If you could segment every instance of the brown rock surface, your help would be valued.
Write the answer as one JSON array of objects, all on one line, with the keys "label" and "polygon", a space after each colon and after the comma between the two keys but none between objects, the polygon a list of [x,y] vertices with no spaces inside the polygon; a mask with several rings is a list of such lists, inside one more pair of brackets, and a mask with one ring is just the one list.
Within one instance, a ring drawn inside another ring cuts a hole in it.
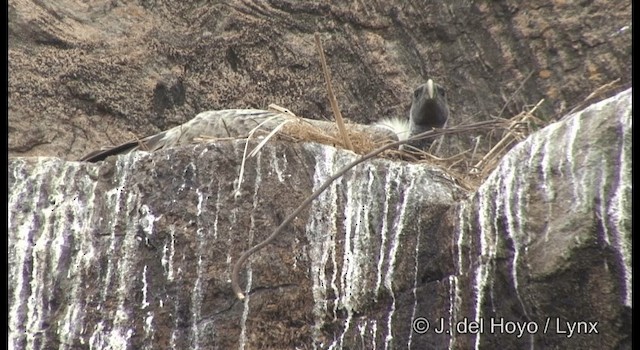
[{"label": "brown rock surface", "polygon": [[[152,134],[184,122],[203,110],[252,107],[264,108],[271,103],[282,105],[299,115],[311,118],[332,118],[313,41],[313,32],[321,33],[339,102],[345,116],[360,122],[370,122],[386,116],[407,115],[412,88],[432,77],[449,90],[453,124],[509,116],[545,98],[542,115],[549,119],[569,110],[601,85],[620,78],[620,85],[629,86],[631,67],[630,1],[592,1],[587,4],[561,1],[501,2],[480,3],[431,1],[420,5],[401,1],[319,3],[276,0],[201,3],[165,1],[46,1],[10,0],[9,5],[9,155],[46,155],[74,159],[92,150]],[[450,138],[449,142],[455,150],[466,148],[473,134]]]}]

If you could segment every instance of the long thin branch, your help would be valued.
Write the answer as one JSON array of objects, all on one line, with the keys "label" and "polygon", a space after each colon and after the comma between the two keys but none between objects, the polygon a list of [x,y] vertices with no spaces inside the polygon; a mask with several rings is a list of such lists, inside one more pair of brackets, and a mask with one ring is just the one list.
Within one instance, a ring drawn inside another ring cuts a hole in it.
[{"label": "long thin branch", "polygon": [[535,71],[531,71],[525,78],[518,87],[511,95],[507,100],[503,106],[503,107],[499,113],[497,118],[500,118],[506,109],[510,102],[514,99],[516,94],[523,88],[525,83],[530,79],[534,72]]},{"label": "long thin branch", "polygon": [[376,156],[384,151],[395,148],[412,141],[436,137],[440,135],[473,131],[484,128],[492,128],[504,124],[504,121],[494,120],[480,122],[448,129],[434,129],[416,135],[405,140],[397,141],[382,146],[366,154],[344,166],[328,179],[315,191],[302,202],[274,231],[271,235],[242,254],[233,267],[231,279],[232,283],[232,288],[238,299],[243,300],[245,297],[239,285],[239,273],[245,262],[250,256],[270,244],[287,225],[336,180],[345,174],[348,170],[361,163]]}]

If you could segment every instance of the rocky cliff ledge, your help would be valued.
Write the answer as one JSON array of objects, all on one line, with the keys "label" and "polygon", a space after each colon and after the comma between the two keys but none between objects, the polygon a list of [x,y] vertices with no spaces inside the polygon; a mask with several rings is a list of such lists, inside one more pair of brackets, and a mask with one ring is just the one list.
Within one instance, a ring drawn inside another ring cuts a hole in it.
[{"label": "rocky cliff ledge", "polygon": [[319,144],[272,142],[245,164],[244,181],[237,181],[244,147],[243,140],[185,146],[152,153],[137,152],[94,164],[66,161],[56,158],[12,158],[9,162],[8,264],[9,346],[15,349],[83,348],[100,349],[213,349],[242,348],[246,349],[523,348],[625,349],[631,346],[632,273],[631,266],[631,89],[536,132],[511,150],[476,193],[464,193],[444,171],[429,165],[377,159],[359,165],[337,181],[271,245],[251,258],[241,277],[249,296],[242,302],[235,298],[229,283],[231,267],[241,253],[267,236],[309,193],[356,155]]}]

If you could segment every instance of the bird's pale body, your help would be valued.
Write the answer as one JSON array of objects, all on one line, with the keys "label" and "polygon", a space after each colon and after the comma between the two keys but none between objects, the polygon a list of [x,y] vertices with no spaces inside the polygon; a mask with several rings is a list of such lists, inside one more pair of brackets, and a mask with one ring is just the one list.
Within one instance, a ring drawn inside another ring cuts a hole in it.
[{"label": "bird's pale body", "polygon": [[[195,143],[197,138],[230,138],[245,137],[255,128],[259,126],[264,130],[272,130],[293,116],[282,112],[253,109],[228,109],[202,112],[186,123],[150,136],[116,146],[92,152],[79,160],[86,161],[100,161],[111,155],[121,154],[139,150],[148,151],[156,151],[160,149]],[[367,130],[372,133],[378,133],[382,130],[386,138],[394,138],[398,140],[406,140],[411,136],[435,128],[441,128],[445,126],[448,116],[448,109],[444,89],[429,79],[426,83],[419,86],[414,92],[409,118],[399,118],[383,119]],[[424,140],[410,141],[410,145],[424,150],[430,145],[432,140]],[[323,128],[332,123],[301,118],[307,122]],[[352,123],[351,127],[361,130],[363,126]]]}]

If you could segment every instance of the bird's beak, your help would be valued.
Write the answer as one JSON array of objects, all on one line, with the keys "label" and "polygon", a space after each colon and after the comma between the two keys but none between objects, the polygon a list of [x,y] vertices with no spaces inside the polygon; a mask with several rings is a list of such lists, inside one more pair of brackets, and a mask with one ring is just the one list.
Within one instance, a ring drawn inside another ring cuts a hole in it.
[{"label": "bird's beak", "polygon": [[435,90],[434,83],[432,79],[428,79],[427,84],[426,82],[427,93],[430,99],[433,99],[435,96]]}]

